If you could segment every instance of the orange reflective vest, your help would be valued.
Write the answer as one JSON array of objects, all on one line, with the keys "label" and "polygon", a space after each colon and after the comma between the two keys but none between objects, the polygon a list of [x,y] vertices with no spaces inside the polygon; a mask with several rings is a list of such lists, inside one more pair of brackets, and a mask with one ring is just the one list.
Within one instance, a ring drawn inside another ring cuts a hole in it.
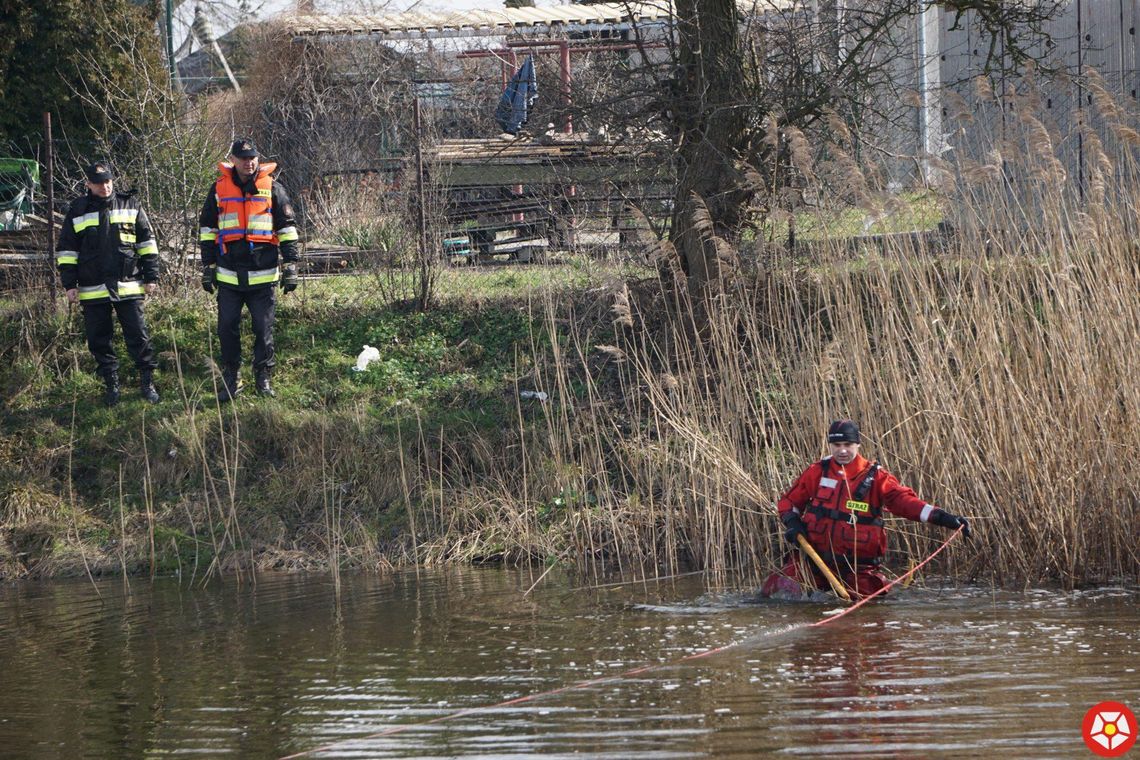
[{"label": "orange reflective vest", "polygon": [[265,163],[260,165],[255,179],[256,195],[249,196],[234,182],[231,165],[223,162],[218,164],[220,175],[215,186],[215,192],[218,210],[218,242],[223,248],[227,242],[245,238],[252,243],[278,244],[278,238],[273,228],[272,187],[273,180],[270,175],[276,168],[276,163]]},{"label": "orange reflective vest", "polygon": [[[816,491],[804,512],[803,520],[808,532],[808,540],[818,552],[846,558],[853,563],[876,565],[886,552],[886,537],[882,515],[882,507],[877,494],[872,494],[872,485],[881,468],[874,462],[848,484],[838,472],[832,471],[829,457],[820,461],[822,472]],[[847,490],[854,485],[854,493]]]}]

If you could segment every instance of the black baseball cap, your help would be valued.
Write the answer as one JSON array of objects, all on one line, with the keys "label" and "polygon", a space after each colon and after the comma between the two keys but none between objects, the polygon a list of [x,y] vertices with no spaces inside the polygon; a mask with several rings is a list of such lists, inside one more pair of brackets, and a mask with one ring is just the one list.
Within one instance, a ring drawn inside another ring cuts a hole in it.
[{"label": "black baseball cap", "polygon": [[105,162],[95,162],[85,167],[84,170],[87,180],[93,183],[101,183],[114,180],[109,164]]},{"label": "black baseball cap", "polygon": [[232,156],[240,158],[247,158],[258,157],[259,153],[257,148],[253,141],[247,138],[239,138],[233,142],[230,152]]},{"label": "black baseball cap", "polygon": [[860,443],[860,434],[858,426],[855,421],[848,419],[832,421],[828,430],[827,438],[829,443],[851,442],[856,443]]}]

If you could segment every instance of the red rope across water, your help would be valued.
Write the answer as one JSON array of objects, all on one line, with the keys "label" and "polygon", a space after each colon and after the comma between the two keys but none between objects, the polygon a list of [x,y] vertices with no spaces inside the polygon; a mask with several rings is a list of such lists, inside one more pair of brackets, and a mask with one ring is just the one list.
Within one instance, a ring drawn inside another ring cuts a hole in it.
[{"label": "red rope across water", "polygon": [[875,592],[861,599],[856,603],[838,614],[805,626],[807,627],[819,627],[845,616],[877,596],[886,593],[890,588],[907,579],[932,560],[948,546],[959,534],[964,529],[960,526],[943,544],[925,559],[910,570],[884,586]]},{"label": "red rope across water", "polygon": [[[520,704],[574,690],[611,682],[720,653],[739,645],[740,642],[732,642],[722,646],[689,655],[667,662],[640,666],[614,675],[585,680],[553,689],[491,704],[463,709],[421,722],[397,725],[378,732],[355,738],[342,740],[279,758],[279,760],[294,760],[328,750],[347,743],[362,741],[394,735],[414,728],[440,723],[482,711]],[[907,572],[841,612],[814,623],[797,625],[780,632],[785,633],[802,628],[820,627],[843,617],[911,576],[945,549],[962,531],[961,526],[936,550],[925,559]]]}]

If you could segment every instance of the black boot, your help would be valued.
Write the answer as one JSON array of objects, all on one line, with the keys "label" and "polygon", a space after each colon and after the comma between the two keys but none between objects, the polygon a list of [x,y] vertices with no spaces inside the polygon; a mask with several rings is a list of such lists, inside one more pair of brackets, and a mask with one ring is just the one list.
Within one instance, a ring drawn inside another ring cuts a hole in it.
[{"label": "black boot", "polygon": [[270,397],[275,397],[276,395],[270,384],[271,372],[269,368],[256,369],[256,386],[258,395]]},{"label": "black boot", "polygon": [[140,371],[140,393],[143,399],[150,403],[159,403],[160,397],[153,383],[153,369],[145,369]]},{"label": "black boot", "polygon": [[217,394],[217,400],[221,402],[228,402],[240,394],[242,386],[239,374],[239,368],[226,366],[223,370],[222,377],[222,385]]},{"label": "black boot", "polygon": [[105,385],[103,401],[108,407],[117,405],[120,399],[120,384],[118,374],[116,370],[107,370],[102,373]]}]

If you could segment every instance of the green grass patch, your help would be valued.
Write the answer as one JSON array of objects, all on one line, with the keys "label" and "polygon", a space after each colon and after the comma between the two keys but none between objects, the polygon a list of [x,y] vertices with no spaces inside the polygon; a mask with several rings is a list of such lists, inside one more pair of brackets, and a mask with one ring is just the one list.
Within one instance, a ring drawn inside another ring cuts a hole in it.
[{"label": "green grass patch", "polygon": [[[403,301],[385,303],[382,296],[412,283],[379,288],[375,276],[333,277],[307,281],[297,296],[280,298],[276,328],[275,400],[253,394],[249,324],[242,320],[246,389],[234,404],[218,406],[214,400],[218,356],[215,303],[197,290],[149,300],[145,312],[160,366],[155,377],[163,401],[153,406],[139,398],[137,376],[115,327],[124,396],[116,408],[102,405],[102,384],[86,347],[78,310],[43,315],[32,302],[8,301],[0,322],[0,343],[10,347],[0,370],[0,382],[13,391],[0,424],[0,522],[42,522],[60,527],[59,505],[72,503],[85,519],[82,541],[98,545],[117,533],[121,516],[137,528],[148,498],[162,516],[156,550],[161,570],[213,560],[214,543],[204,554],[202,537],[190,538],[193,526],[217,539],[219,511],[231,509],[227,483],[239,483],[235,503],[251,542],[259,530],[267,536],[306,532],[327,505],[347,497],[335,483],[377,481],[369,495],[376,506],[354,506],[354,515],[371,515],[353,530],[387,540],[408,518],[399,494],[378,495],[394,483],[400,441],[472,434],[494,441],[518,426],[515,379],[531,372],[532,350],[547,351],[545,294],[599,280],[605,271],[585,260],[567,266],[441,269],[433,309],[415,312]],[[364,344],[378,348],[381,357],[361,373],[352,368]],[[227,472],[228,448],[240,444],[240,465]]]},{"label": "green grass patch", "polygon": [[[801,210],[794,215],[797,238],[805,241],[848,238],[863,235],[875,235],[932,230],[943,220],[943,214],[939,197],[933,192],[922,191],[893,195],[889,203],[877,212],[855,207]],[[789,222],[785,219],[778,221],[766,220],[761,227],[761,235],[766,239],[779,241],[788,239]]]}]

